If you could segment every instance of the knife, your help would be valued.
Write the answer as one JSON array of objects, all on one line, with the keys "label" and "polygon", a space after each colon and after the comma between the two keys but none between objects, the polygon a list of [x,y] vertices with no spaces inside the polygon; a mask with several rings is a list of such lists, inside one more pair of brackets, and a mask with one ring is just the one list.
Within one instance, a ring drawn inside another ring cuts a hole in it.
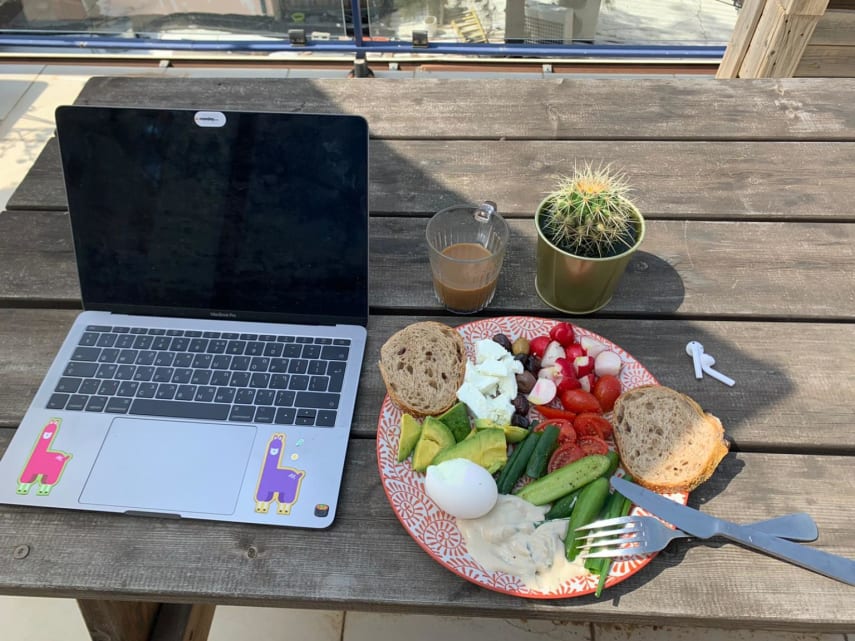
[{"label": "knife", "polygon": [[688,533],[700,538],[720,536],[823,575],[851,585],[855,585],[855,561],[844,557],[831,554],[813,548],[777,538],[747,527],[716,518],[673,501],[666,497],[614,476],[609,480],[614,489],[637,505]]}]

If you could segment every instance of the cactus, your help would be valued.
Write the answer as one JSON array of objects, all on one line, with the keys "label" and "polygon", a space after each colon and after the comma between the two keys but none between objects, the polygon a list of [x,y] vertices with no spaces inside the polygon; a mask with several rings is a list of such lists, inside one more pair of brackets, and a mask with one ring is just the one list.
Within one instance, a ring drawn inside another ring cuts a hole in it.
[{"label": "cactus", "polygon": [[566,252],[588,258],[600,258],[618,255],[630,249],[636,243],[639,214],[627,196],[630,189],[623,173],[614,171],[608,165],[595,168],[589,163],[582,167],[574,167],[574,175],[561,177],[556,189],[548,194],[540,214],[541,228],[554,245]]}]

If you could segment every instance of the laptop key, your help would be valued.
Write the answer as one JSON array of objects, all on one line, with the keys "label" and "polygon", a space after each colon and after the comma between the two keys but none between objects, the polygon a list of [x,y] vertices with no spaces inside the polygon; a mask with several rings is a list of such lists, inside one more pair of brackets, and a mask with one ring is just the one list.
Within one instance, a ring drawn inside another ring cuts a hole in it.
[{"label": "laptop key", "polygon": [[295,402],[296,407],[323,409],[337,409],[340,397],[339,394],[311,392],[297,392]]},{"label": "laptop key", "polygon": [[179,385],[176,392],[174,396],[175,400],[184,400],[191,401],[195,399],[197,388],[197,386],[193,385]]},{"label": "laptop key", "polygon": [[101,334],[98,339],[96,343],[97,347],[113,347],[117,337],[115,334]]},{"label": "laptop key", "polygon": [[100,353],[100,348],[94,347],[85,347],[77,346],[72,354],[71,359],[73,361],[77,361],[96,362]]},{"label": "laptop key", "polygon": [[135,339],[133,345],[135,349],[145,350],[149,350],[153,342],[153,336],[147,335],[138,335]]},{"label": "laptop key", "polygon": [[119,356],[120,350],[113,348],[104,348],[99,356],[98,362],[103,363],[112,363],[116,362]]},{"label": "laptop key", "polygon": [[125,349],[131,348],[133,344],[134,340],[134,336],[130,334],[123,334],[118,336],[114,345],[116,348]]},{"label": "laptop key", "polygon": [[188,351],[192,353],[202,353],[206,351],[208,346],[208,339],[200,338],[195,338],[190,341],[190,343],[188,347]]},{"label": "laptop key", "polygon": [[300,358],[302,351],[302,346],[296,343],[288,343],[284,345],[283,356],[287,358]]},{"label": "laptop key", "polygon": [[165,336],[159,336],[154,339],[151,345],[151,349],[158,351],[169,350],[172,340],[172,338]]},{"label": "laptop key", "polygon": [[117,396],[127,397],[131,397],[135,396],[139,387],[140,383],[132,381],[123,381],[119,386],[117,392],[116,391]]},{"label": "laptop key", "polygon": [[316,410],[297,409],[296,418],[296,424],[303,426],[309,426],[314,425],[316,416]]},{"label": "laptop key", "polygon": [[174,352],[181,352],[185,351],[189,345],[190,339],[185,337],[176,337],[172,339],[169,349]]},{"label": "laptop key", "polygon": [[190,383],[196,385],[209,385],[213,372],[211,370],[203,369],[197,369],[193,371]]},{"label": "laptop key", "polygon": [[308,369],[308,361],[303,359],[291,359],[289,366],[289,373],[296,374],[305,374]]},{"label": "laptop key", "polygon": [[273,423],[276,412],[276,408],[269,406],[256,407],[254,421],[258,423]]},{"label": "laptop key", "polygon": [[84,329],[91,332],[108,332],[112,331],[112,326],[93,325],[89,325]]},{"label": "laptop key", "polygon": [[328,385],[328,378],[325,376],[311,376],[308,389],[311,391],[320,392],[326,392]]},{"label": "laptop key", "polygon": [[58,410],[63,409],[70,398],[70,394],[60,393],[52,394],[48,401],[46,408]]},{"label": "laptop key", "polygon": [[117,358],[116,362],[120,364],[134,364],[138,356],[138,352],[136,350],[128,349],[121,349]]},{"label": "laptop key", "polygon": [[177,385],[169,383],[162,383],[158,385],[158,387],[155,396],[156,399],[167,400],[173,399],[178,387]]},{"label": "laptop key", "polygon": [[78,343],[81,346],[95,346],[99,335],[93,332],[84,332],[81,337]]},{"label": "laptop key", "polygon": [[133,365],[119,365],[115,373],[115,377],[117,380],[126,381],[132,380],[136,370],[136,367]]},{"label": "laptop key", "polygon": [[291,391],[281,391],[276,393],[274,404],[281,407],[289,407],[293,405],[295,400],[296,396],[295,392]]},{"label": "laptop key", "polygon": [[325,374],[327,365],[326,361],[318,360],[311,360],[308,367],[307,373],[314,376],[321,375]]},{"label": "laptop key", "polygon": [[192,366],[193,359],[194,355],[186,352],[177,353],[173,362],[173,366],[178,367],[184,368],[188,368]]},{"label": "laptop key", "polygon": [[349,351],[349,347],[334,345],[332,346],[324,346],[321,352],[321,358],[328,360],[345,361],[348,359]]},{"label": "laptop key", "polygon": [[255,396],[255,389],[244,388],[238,390],[234,400],[234,403],[242,405],[249,405],[253,404]]},{"label": "laptop key", "polygon": [[213,356],[210,367],[213,369],[222,370],[229,369],[231,365],[232,356],[223,354]]},{"label": "laptop key", "polygon": [[254,372],[267,372],[270,364],[270,358],[266,357],[257,357],[259,356],[251,358],[249,367],[249,371]]},{"label": "laptop key", "polygon": [[232,387],[248,387],[250,379],[250,375],[249,372],[233,372],[230,381],[229,385]]},{"label": "laptop key", "polygon": [[94,363],[73,361],[68,363],[63,373],[64,376],[85,377],[91,377],[95,375],[98,366]]},{"label": "laptop key", "polygon": [[264,348],[264,343],[257,341],[248,342],[244,353],[249,356],[259,356],[263,354]]},{"label": "laptop key", "polygon": [[308,389],[309,377],[305,375],[298,375],[294,374],[296,375],[291,375],[290,379],[289,388],[292,390],[297,390],[299,391]]},{"label": "laptop key", "polygon": [[214,399],[215,403],[231,404],[233,402],[236,392],[236,388],[224,387],[218,388]]},{"label": "laptop key", "polygon": [[140,382],[146,382],[151,380],[155,372],[155,368],[151,366],[141,366],[137,368],[135,374],[134,372],[133,380]]},{"label": "laptop key", "polygon": [[173,376],[175,371],[172,367],[157,367],[154,371],[153,375],[151,380],[155,382],[162,383],[171,382]]},{"label": "laptop key", "polygon": [[188,368],[176,368],[173,374],[172,383],[183,384],[189,383],[192,377],[193,370]]},{"label": "laptop key", "polygon": [[105,396],[110,396],[115,395],[118,389],[120,383],[116,380],[104,380],[99,387],[98,394]]},{"label": "laptop key", "polygon": [[196,396],[194,400],[202,402],[212,402],[215,396],[217,388],[213,386],[205,385],[198,386]]},{"label": "laptop key", "polygon": [[271,359],[268,371],[272,373],[286,373],[288,369],[289,360],[285,358],[271,358]]},{"label": "laptop key", "polygon": [[136,364],[148,366],[153,364],[157,356],[157,352],[150,350],[142,350],[137,354]]},{"label": "laptop key", "polygon": [[313,344],[311,345],[304,345],[302,351],[301,355],[303,359],[316,359],[320,357],[321,353],[321,346]]},{"label": "laptop key", "polygon": [[137,397],[133,402],[129,410],[129,414],[191,419],[210,420],[227,420],[231,406],[222,404],[166,400],[146,399]]},{"label": "laptop key", "polygon": [[122,414],[127,413],[132,400],[131,398],[117,397],[109,399],[104,410],[107,413],[117,413]]},{"label": "laptop key", "polygon": [[250,357],[246,356],[234,356],[231,363],[230,368],[231,370],[240,371],[248,370],[250,363]]},{"label": "laptop key", "polygon": [[278,424],[282,424],[293,425],[295,420],[296,414],[296,409],[292,408],[279,408],[276,412],[274,419],[274,423]]},{"label": "laptop key", "polygon": [[252,421],[255,409],[252,405],[234,405],[232,408],[228,419],[232,421],[247,422]]},{"label": "laptop key", "polygon": [[226,353],[230,355],[242,355],[246,346],[246,341],[230,340],[227,345]]},{"label": "laptop key", "polygon": [[139,398],[154,398],[156,394],[157,388],[157,384],[149,382],[144,382],[139,384],[136,396]]},{"label": "laptop key", "polygon": [[254,401],[256,405],[272,405],[274,401],[275,395],[275,391],[271,389],[261,389],[256,392],[255,401]]},{"label": "laptop key", "polygon": [[270,380],[270,374],[257,372],[252,374],[250,379],[249,386],[253,388],[267,388]]},{"label": "laptop key", "polygon": [[194,357],[192,364],[192,367],[196,369],[206,369],[210,367],[213,357],[211,354],[197,353]]},{"label": "laptop key", "polygon": [[210,340],[206,351],[210,354],[224,354],[227,346],[227,341],[222,339],[217,339],[213,340]]},{"label": "laptop key", "polygon": [[81,411],[84,409],[89,397],[84,395],[74,394],[70,398],[65,408],[67,410],[77,411]]},{"label": "laptop key", "polygon": [[84,379],[80,378],[61,377],[54,391],[62,393],[76,393]]},{"label": "laptop key", "polygon": [[96,393],[99,386],[102,380],[93,378],[89,378],[84,380],[80,387],[78,391],[81,394],[91,395]]},{"label": "laptop key", "polygon": [[333,345],[345,346],[349,346],[351,343],[350,339],[334,339],[333,341]]},{"label": "laptop key", "polygon": [[275,343],[271,342],[266,344],[264,351],[264,356],[271,357],[278,357],[282,355],[283,349],[283,345],[280,343]]},{"label": "laptop key", "polygon": [[85,408],[85,411],[92,412],[102,412],[107,402],[108,398],[103,396],[91,396]]},{"label": "laptop key", "polygon": [[103,379],[108,379],[113,378],[117,368],[117,364],[101,364],[96,372],[95,377]]},{"label": "laptop key", "polygon": [[285,374],[273,374],[270,380],[269,387],[275,389],[287,389],[289,382],[289,375]]},{"label": "laptop key", "polygon": [[231,374],[229,371],[214,371],[210,381],[210,385],[217,387],[223,387],[228,386],[230,380]]},{"label": "laptop key", "polygon": [[341,392],[343,384],[344,374],[342,373],[334,373],[328,377],[329,381],[327,391],[337,393]]},{"label": "laptop key", "polygon": [[315,425],[321,427],[334,427],[335,425],[337,412],[330,410],[318,410]]},{"label": "laptop key", "polygon": [[154,365],[160,367],[168,367],[173,365],[173,362],[176,356],[175,353],[169,352],[159,352],[155,360]]}]

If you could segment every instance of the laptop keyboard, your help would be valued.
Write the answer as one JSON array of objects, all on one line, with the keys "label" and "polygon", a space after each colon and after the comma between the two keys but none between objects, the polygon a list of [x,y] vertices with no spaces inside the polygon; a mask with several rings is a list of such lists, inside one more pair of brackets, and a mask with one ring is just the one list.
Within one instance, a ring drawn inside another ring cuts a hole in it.
[{"label": "laptop keyboard", "polygon": [[224,420],[289,425],[332,427],[335,423],[350,343],[349,339],[307,336],[246,334],[187,330],[90,325],[86,328],[47,405],[48,409],[208,420]]}]

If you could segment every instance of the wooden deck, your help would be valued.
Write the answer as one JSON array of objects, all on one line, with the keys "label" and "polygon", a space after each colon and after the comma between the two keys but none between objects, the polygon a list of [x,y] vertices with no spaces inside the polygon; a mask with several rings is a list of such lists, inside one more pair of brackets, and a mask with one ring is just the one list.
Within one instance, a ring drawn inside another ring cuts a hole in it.
[{"label": "wooden deck", "polygon": [[[432,561],[404,531],[388,504],[378,477],[374,437],[384,389],[376,367],[380,346],[391,333],[417,319],[434,318],[453,325],[468,319],[446,315],[433,299],[426,253],[417,252],[429,214],[452,203],[492,199],[511,222],[512,238],[495,299],[482,316],[518,314],[558,317],[534,293],[534,208],[557,174],[568,172],[576,159],[612,162],[626,170],[649,224],[642,251],[633,259],[613,301],[601,313],[572,320],[618,343],[643,363],[660,382],[688,393],[721,418],[735,446],[711,480],[692,494],[689,505],[737,522],[766,518],[788,511],[808,511],[819,524],[818,548],[855,559],[855,539],[852,535],[855,446],[855,180],[855,80],[529,80],[393,81],[98,78],[88,82],[79,103],[356,113],[367,117],[371,130],[371,313],[368,345],[337,520],[328,531],[306,531],[0,506],[0,592],[129,602],[234,604],[590,621],[840,632],[855,631],[855,588],[732,545],[679,542],[599,600],[531,601],[493,593],[464,581]],[[80,305],[56,143],[50,143],[0,218],[0,453],[4,450]],[[731,389],[709,379],[696,381],[683,347],[691,339],[700,340],[737,385]]]}]

